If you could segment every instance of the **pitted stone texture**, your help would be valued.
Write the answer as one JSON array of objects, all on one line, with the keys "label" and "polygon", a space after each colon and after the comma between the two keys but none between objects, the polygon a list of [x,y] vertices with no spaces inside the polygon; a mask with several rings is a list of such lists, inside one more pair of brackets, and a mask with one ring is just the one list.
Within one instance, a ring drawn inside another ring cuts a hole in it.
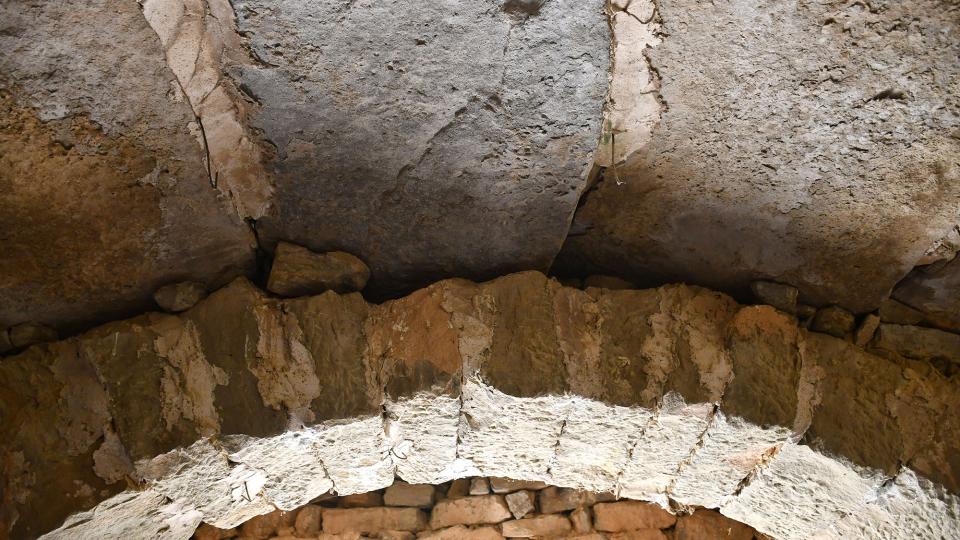
[{"label": "pitted stone texture", "polygon": [[626,498],[651,501],[667,506],[666,493],[676,478],[682,463],[687,459],[709,426],[715,407],[711,404],[685,404],[675,393],[665,396],[663,405],[649,425],[644,430],[631,450],[630,459],[620,474],[618,495]]},{"label": "pitted stone texture", "polygon": [[167,64],[160,43],[135,1],[95,0],[81,4],[6,2],[0,7],[0,114],[4,119],[0,134],[0,226],[5,232],[5,255],[0,262],[0,327],[33,321],[69,331],[153,308],[152,293],[166,283],[190,279],[221,286],[231,278],[254,270],[254,238],[249,228],[211,185],[202,138],[202,131]]},{"label": "pitted stone texture", "polygon": [[[768,279],[798,287],[801,301],[815,305],[838,304],[857,313],[872,311],[891,290],[957,222],[960,199],[956,111],[947,108],[960,73],[957,17],[938,0],[874,2],[869,6],[828,2],[788,3],[744,1],[707,4],[692,0],[663,0],[655,3],[664,41],[646,52],[660,79],[659,93],[665,108],[648,144],[602,180],[579,208],[557,266],[578,276],[616,268],[621,276],[638,283],[683,281],[746,294],[752,280]],[[918,70],[940,75],[917,77]]]},{"label": "pitted stone texture", "polygon": [[806,539],[829,527],[846,515],[861,511],[867,500],[874,496],[883,480],[881,475],[865,475],[866,471],[862,471],[818,453],[805,446],[787,444],[739,495],[726,503],[720,510],[724,515],[749,524],[761,532],[783,540]]},{"label": "pitted stone texture", "polygon": [[440,483],[458,477],[467,475],[474,470],[471,464],[457,458],[457,438],[460,425],[460,400],[444,395],[439,396],[423,393],[408,399],[385,403],[387,417],[385,427],[391,450],[391,455],[396,465],[398,476],[411,483],[418,484]]},{"label": "pitted stone texture", "polygon": [[550,483],[559,486],[575,487],[596,492],[616,492],[618,477],[631,458],[631,451],[653,418],[653,414],[645,409],[610,406],[593,401],[576,399],[572,401],[559,438],[554,460],[550,466]]},{"label": "pitted stone texture", "polygon": [[926,319],[936,326],[956,332],[960,332],[960,257],[955,255],[953,259],[917,268],[898,284],[892,296],[898,300],[921,311]]},{"label": "pitted stone texture", "polygon": [[459,434],[458,455],[471,462],[485,475],[531,480],[545,479],[554,456],[557,442],[560,437],[564,419],[570,407],[570,402],[563,397],[519,398],[506,395],[494,388],[475,383],[469,383],[463,386],[463,405]]},{"label": "pitted stone texture", "polygon": [[328,477],[318,449],[318,435],[312,428],[300,431],[290,432],[272,438],[252,439],[240,436],[229,437],[224,442],[225,448],[230,451],[229,458],[231,462],[240,463],[263,472],[266,478],[263,488],[263,497],[280,510],[292,511],[329,492],[333,487],[333,481]]},{"label": "pitted stone texture", "polygon": [[239,525],[253,517],[271,512],[275,509],[263,496],[263,488],[267,481],[266,475],[260,470],[242,465],[235,466],[230,463],[226,454],[206,440],[202,440],[186,449],[172,451],[148,461],[137,463],[137,472],[140,477],[153,483],[151,488],[172,500],[182,499],[189,502],[202,516],[203,521],[222,529],[229,529]]},{"label": "pitted stone texture", "polygon": [[63,539],[94,540],[105,538],[154,538],[160,540],[188,540],[202,520],[202,514],[193,508],[181,502],[171,502],[161,494],[151,489],[143,492],[127,491],[115,496],[87,512],[78,513],[67,520],[62,527],[41,537],[47,540]]},{"label": "pitted stone texture", "polygon": [[308,5],[296,0],[235,2],[239,32],[246,38],[257,65],[237,65],[230,72],[261,106],[250,123],[278,148],[271,166],[277,178],[272,211],[258,221],[258,231],[269,247],[282,238],[320,252],[338,248],[355,254],[371,265],[372,287],[380,291],[404,289],[453,274],[479,278],[512,269],[546,269],[561,244],[596,148],[607,83],[609,34],[601,0],[551,0],[531,14],[505,11],[499,1],[454,4],[358,1]]},{"label": "pitted stone texture", "polygon": [[960,538],[960,499],[955,495],[949,494],[905,468],[890,484],[881,487],[876,499],[868,503],[861,511],[845,516],[823,536],[862,540],[874,539],[891,540],[906,538],[942,538],[947,539]]},{"label": "pitted stone texture", "polygon": [[717,411],[699,443],[698,447],[680,469],[678,477],[669,490],[670,498],[684,505],[717,508],[739,488],[741,483],[758,467],[764,463],[791,434],[791,430],[786,427],[769,428],[765,429],[751,424],[738,418],[728,418]]},{"label": "pitted stone texture", "polygon": [[335,492],[340,495],[347,495],[374,491],[391,485],[394,481],[395,469],[385,440],[383,422],[382,418],[378,416],[370,418],[351,421],[332,421],[314,428],[317,433],[317,452],[330,478],[333,482]]}]

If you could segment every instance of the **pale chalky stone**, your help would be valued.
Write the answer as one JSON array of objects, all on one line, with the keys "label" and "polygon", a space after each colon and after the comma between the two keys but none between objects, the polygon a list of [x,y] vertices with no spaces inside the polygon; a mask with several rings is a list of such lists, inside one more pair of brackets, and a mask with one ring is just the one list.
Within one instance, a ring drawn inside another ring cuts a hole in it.
[{"label": "pale chalky stone", "polygon": [[559,535],[564,535],[572,531],[571,523],[565,516],[559,515],[546,515],[529,518],[509,521],[502,523],[503,536],[511,538],[555,537]]},{"label": "pale chalky stone", "polygon": [[377,508],[323,509],[323,532],[337,534],[347,532],[376,533],[384,531],[418,531],[424,529],[426,525],[426,517],[425,513],[415,508],[392,508],[381,507]]},{"label": "pale chalky stone", "polygon": [[659,529],[671,527],[676,521],[675,517],[657,505],[634,501],[621,501],[612,503],[598,503],[593,507],[594,515],[594,526],[598,531],[611,532],[627,531],[638,529]]},{"label": "pale chalky stone", "polygon": [[521,518],[535,510],[535,495],[529,491],[523,490],[505,495],[505,500],[513,516],[518,519]]},{"label": "pale chalky stone", "polygon": [[474,525],[499,523],[510,518],[511,514],[503,497],[499,495],[485,495],[487,496],[469,497],[440,501],[433,509],[430,522],[431,528],[436,529],[456,525]]},{"label": "pale chalky stone", "polygon": [[521,490],[532,490],[537,491],[549,487],[546,483],[538,481],[529,481],[517,480],[506,478],[493,477],[489,479],[491,489],[494,493],[503,494]]},{"label": "pale chalky stone", "polygon": [[419,484],[409,484],[398,481],[386,489],[383,498],[384,503],[388,506],[417,507],[426,508],[433,504],[435,496],[435,489],[433,485]]}]

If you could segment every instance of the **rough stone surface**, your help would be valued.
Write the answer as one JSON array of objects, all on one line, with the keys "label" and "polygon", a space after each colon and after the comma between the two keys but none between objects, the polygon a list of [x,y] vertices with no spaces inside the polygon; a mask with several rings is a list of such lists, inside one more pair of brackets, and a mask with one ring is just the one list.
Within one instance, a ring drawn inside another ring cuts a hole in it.
[{"label": "rough stone surface", "polygon": [[564,535],[571,532],[572,528],[569,520],[565,516],[557,515],[550,515],[507,521],[501,524],[503,535],[509,538],[523,538],[550,537]]},{"label": "rough stone surface", "polygon": [[523,490],[507,494],[504,497],[505,501],[513,516],[518,519],[522,518],[536,509],[536,494]]},{"label": "rough stone surface", "polygon": [[442,501],[435,506],[431,514],[430,523],[431,528],[435,529],[457,525],[469,525],[496,524],[511,518],[511,513],[502,496],[498,495],[488,495],[486,496],[464,498]]},{"label": "rough stone surface", "polygon": [[[4,502],[0,518],[13,537],[35,537],[125,488],[127,477],[177,503],[213,526],[228,530],[256,516],[338,496],[335,505],[383,506],[380,491],[396,481],[438,484],[471,477],[517,478],[491,483],[508,494],[534,488],[560,502],[539,507],[565,513],[619,496],[682,509],[706,503],[784,537],[803,537],[842,526],[847,532],[871,526],[844,518],[864,507],[885,524],[883,512],[900,512],[904,523],[921,523],[920,510],[901,500],[889,511],[873,504],[888,478],[918,476],[915,501],[951,509],[960,481],[957,379],[947,378],[931,363],[892,355],[882,359],[845,340],[803,330],[792,317],[769,306],[739,306],[728,298],[695,287],[671,286],[649,291],[572,290],[528,272],[483,285],[451,280],[399,300],[371,307],[356,293],[276,301],[242,280],[216,292],[182,315],[153,314],[110,324],[65,340],[30,348],[0,363],[0,448]],[[449,498],[433,509],[492,500],[496,524],[513,517],[502,495],[469,496],[469,481],[462,480],[441,491]],[[546,376],[510,386],[511,374],[542,373]],[[643,374],[622,387],[623,366],[632,366]],[[105,517],[97,525],[100,537],[112,537]],[[275,531],[281,537],[296,529],[293,521]],[[574,383],[584,372],[581,364],[601,367]],[[529,319],[536,333],[517,331]],[[937,523],[956,523],[947,510]]]},{"label": "rough stone surface", "polygon": [[347,532],[376,533],[383,531],[417,531],[426,527],[426,515],[421,510],[414,508],[382,508],[327,509],[323,510],[323,529],[325,533],[337,534]]},{"label": "rough stone surface", "polygon": [[[260,105],[250,124],[276,145],[276,156],[269,164],[277,179],[272,211],[258,221],[260,236],[270,247],[278,240],[290,240],[316,251],[343,249],[362,257],[372,268],[371,286],[381,289],[409,288],[452,273],[477,278],[512,269],[547,268],[561,243],[595,151],[607,82],[609,35],[601,0],[558,0],[535,4],[535,9],[514,8],[514,3],[413,4],[402,2],[307,6],[296,0],[277,2],[246,0],[235,3],[238,27],[257,63],[234,66],[228,70]],[[350,65],[350,77],[342,77],[343,65]]]},{"label": "rough stone surface", "polygon": [[11,341],[9,331],[7,328],[2,328],[0,331],[0,354],[6,353],[14,348],[14,346]]},{"label": "rough stone surface", "polygon": [[532,490],[537,491],[547,487],[546,483],[538,481],[527,481],[496,477],[492,477],[489,479],[492,492],[501,494],[522,490]]},{"label": "rough stone surface", "polygon": [[21,348],[36,344],[54,341],[58,338],[57,332],[53,329],[43,324],[31,323],[23,323],[14,326],[9,329],[9,340],[13,347],[17,348]]},{"label": "rough stone surface", "polygon": [[369,268],[357,257],[344,252],[314,253],[306,248],[281,241],[276,248],[267,286],[268,290],[279,295],[291,297],[313,295],[329,290],[341,293],[355,292],[364,289],[370,274]]},{"label": "rough stone surface", "polygon": [[433,505],[435,498],[435,486],[422,484],[414,485],[403,482],[396,482],[385,491],[383,498],[384,503],[388,506],[429,507]]},{"label": "rough stone surface", "polygon": [[159,289],[154,293],[153,297],[158,306],[165,311],[175,313],[189,309],[206,296],[207,292],[206,286],[201,283],[188,281],[164,286]]},{"label": "rough stone surface", "polygon": [[[924,318],[934,325],[944,329],[960,332],[960,298],[957,293],[960,289],[960,256],[955,256],[950,260],[916,268],[903,280],[898,284],[893,293],[895,299],[922,312]],[[917,324],[908,322],[886,321],[901,324]]]},{"label": "rough stone surface", "polygon": [[593,507],[594,517],[594,527],[599,531],[613,532],[637,529],[658,529],[670,527],[676,522],[676,517],[664,510],[653,505],[632,501],[623,501],[611,503],[599,503]]},{"label": "rough stone surface", "polygon": [[[871,312],[926,254],[956,226],[960,199],[957,132],[960,120],[949,105],[960,66],[952,60],[960,53],[955,15],[938,0],[886,1],[872,4],[721,2],[706,5],[693,0],[661,0],[653,11],[643,2],[630,2],[661,39],[643,51],[656,76],[653,86],[645,74],[631,74],[634,88],[654,91],[660,105],[659,120],[647,141],[614,169],[610,167],[579,209],[556,267],[573,276],[612,271],[639,284],[679,280],[746,294],[752,280],[770,280],[798,287],[802,302],[818,306],[838,304],[856,313]],[[939,296],[957,295],[945,287]]]},{"label": "rough stone surface", "polygon": [[161,44],[137,3],[97,0],[80,5],[9,2],[0,7],[0,177],[0,227],[4,232],[4,256],[0,261],[0,327],[31,321],[68,331],[151,309],[153,291],[173,281],[201,280],[216,288],[238,275],[254,271],[254,235],[211,183],[201,128],[166,62]]},{"label": "rough stone surface", "polygon": [[769,281],[755,281],[750,284],[751,290],[757,299],[762,303],[770,305],[788,313],[795,313],[797,308],[797,302],[798,290],[792,286]]},{"label": "rough stone surface", "polygon": [[871,346],[881,350],[895,353],[903,356],[925,360],[946,360],[952,362],[960,363],[960,335],[929,328],[901,325],[881,324]]},{"label": "rough stone surface", "polygon": [[872,314],[867,314],[854,334],[854,342],[861,347],[865,347],[873,337],[879,327],[881,320],[879,316]]},{"label": "rough stone surface", "polygon": [[674,536],[675,540],[753,540],[754,531],[744,524],[728,518],[716,511],[700,509],[689,515],[678,516]]},{"label": "rough stone surface", "polygon": [[301,508],[297,513],[295,524],[296,535],[305,537],[318,535],[322,527],[322,507],[315,505],[308,505]]},{"label": "rough stone surface", "polygon": [[829,306],[818,310],[811,323],[810,328],[815,331],[825,333],[839,338],[843,338],[853,331],[855,323],[855,318],[853,314],[843,308],[836,306]]}]

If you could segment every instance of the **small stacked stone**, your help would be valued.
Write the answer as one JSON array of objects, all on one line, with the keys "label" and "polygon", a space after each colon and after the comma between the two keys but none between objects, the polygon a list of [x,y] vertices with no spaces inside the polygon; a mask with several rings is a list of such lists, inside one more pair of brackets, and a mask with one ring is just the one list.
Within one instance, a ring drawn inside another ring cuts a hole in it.
[{"label": "small stacked stone", "polygon": [[409,484],[399,480],[385,490],[339,497],[328,495],[292,512],[276,511],[250,520],[236,529],[222,530],[203,524],[195,533],[196,540],[217,540],[235,538],[239,540],[501,540],[506,538],[529,539],[612,540],[752,540],[757,537],[753,529],[711,510],[699,509],[690,514],[677,516],[655,504],[630,500],[617,500],[612,493],[594,493],[550,486],[542,482],[495,478],[477,477],[457,480],[436,486]]}]

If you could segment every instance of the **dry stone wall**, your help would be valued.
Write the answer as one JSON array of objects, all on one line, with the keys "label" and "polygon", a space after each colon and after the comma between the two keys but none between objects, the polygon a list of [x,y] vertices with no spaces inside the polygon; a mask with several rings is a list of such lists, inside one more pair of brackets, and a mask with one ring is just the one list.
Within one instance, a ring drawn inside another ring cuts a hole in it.
[{"label": "dry stone wall", "polygon": [[654,504],[631,501],[618,501],[612,493],[596,493],[548,486],[541,482],[529,482],[500,478],[474,477],[436,485],[396,482],[385,489],[363,494],[343,496],[324,495],[307,505],[288,512],[277,510],[251,519],[232,529],[221,529],[202,523],[192,538],[196,540],[219,540],[233,538],[240,540],[356,540],[367,539],[390,540],[500,540],[508,538],[595,540],[752,540],[757,537],[753,529],[712,510],[694,508],[677,516]]},{"label": "dry stone wall", "polygon": [[368,304],[356,293],[276,300],[242,279],[214,293],[179,315],[150,314],[106,325],[69,340],[36,346],[0,362],[0,444],[4,531],[15,539],[50,531],[75,512],[50,538],[122,536],[145,530],[163,531],[163,538],[186,538],[201,521],[226,530],[275,509],[293,510],[331,491],[340,496],[380,490],[400,479],[415,484],[436,484],[474,476],[515,478],[655,503],[675,512],[695,506],[715,509],[774,538],[956,536],[960,481],[957,377],[948,378],[929,363],[898,356],[878,357],[848,341],[805,330],[793,316],[767,306],[742,306],[718,292],[680,285],[644,290],[565,287],[539,273],[520,273],[482,284],[450,279],[381,306]]}]

